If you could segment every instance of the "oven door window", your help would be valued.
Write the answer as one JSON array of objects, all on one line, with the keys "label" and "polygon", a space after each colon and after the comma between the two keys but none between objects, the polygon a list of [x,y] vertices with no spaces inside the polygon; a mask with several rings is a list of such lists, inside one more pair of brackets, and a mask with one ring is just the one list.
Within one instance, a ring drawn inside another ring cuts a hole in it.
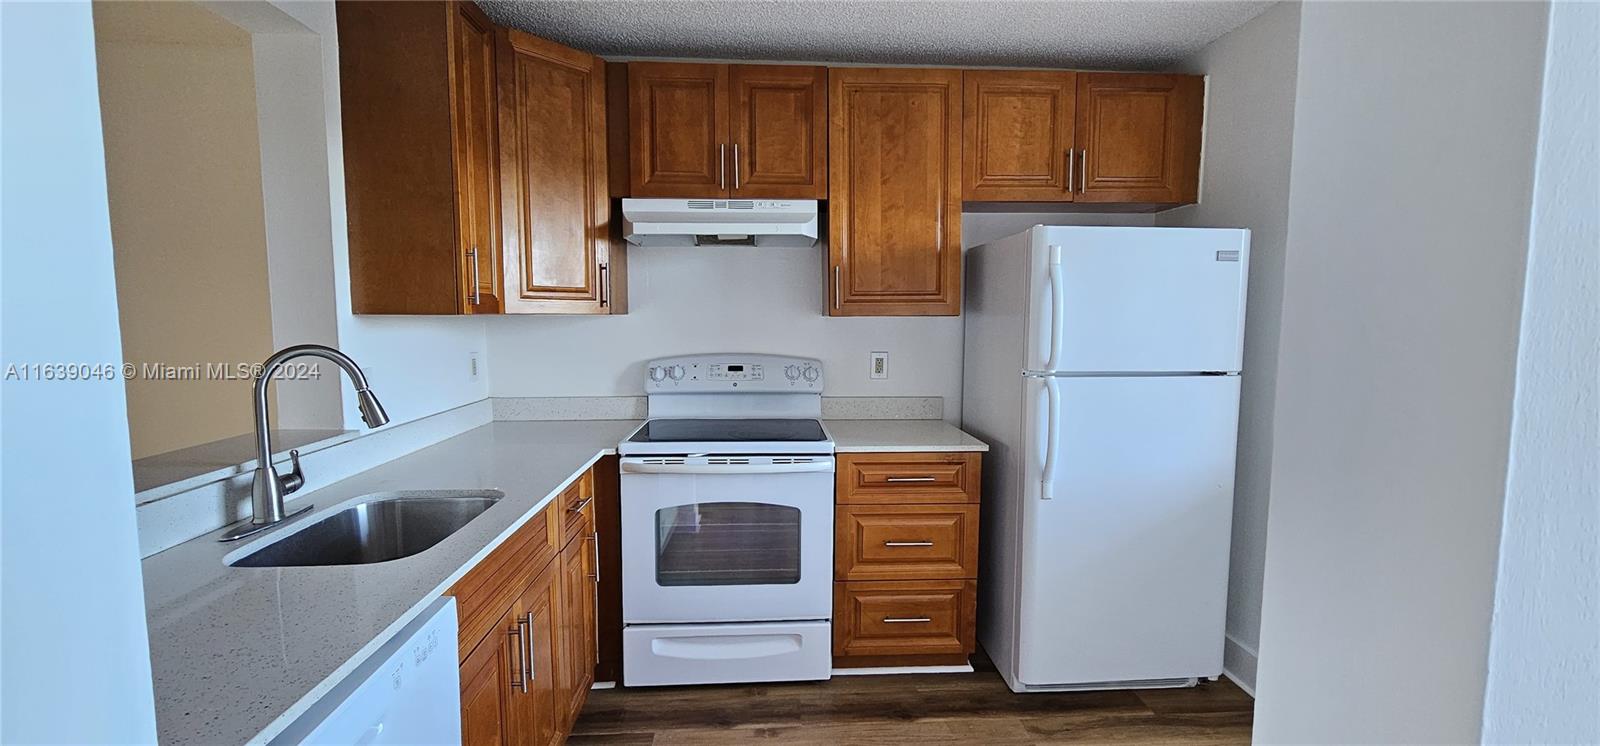
[{"label": "oven door window", "polygon": [[794,507],[751,502],[708,502],[664,508],[656,511],[656,582],[665,587],[796,584],[801,579],[801,511]]}]

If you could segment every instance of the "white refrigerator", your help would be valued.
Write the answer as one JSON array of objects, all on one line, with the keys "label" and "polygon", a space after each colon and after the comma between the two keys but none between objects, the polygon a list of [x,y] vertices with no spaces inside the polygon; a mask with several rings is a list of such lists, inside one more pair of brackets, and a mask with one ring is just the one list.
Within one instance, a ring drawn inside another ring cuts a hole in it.
[{"label": "white refrigerator", "polygon": [[1249,231],[1232,229],[1035,226],[1028,231],[972,249],[966,255],[965,351],[962,426],[992,446],[985,461],[979,638],[1010,688],[1017,692],[1188,685],[1220,675],[1222,668],[1249,239]]}]

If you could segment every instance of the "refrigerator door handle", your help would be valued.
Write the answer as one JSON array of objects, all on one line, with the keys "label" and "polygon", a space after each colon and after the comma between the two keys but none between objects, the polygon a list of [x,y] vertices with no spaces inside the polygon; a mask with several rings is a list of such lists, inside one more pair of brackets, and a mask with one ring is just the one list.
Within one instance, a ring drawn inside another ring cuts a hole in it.
[{"label": "refrigerator door handle", "polygon": [[1062,337],[1063,316],[1065,311],[1064,280],[1062,261],[1062,250],[1060,246],[1053,245],[1048,247],[1049,256],[1048,261],[1049,283],[1051,295],[1050,347],[1045,369],[1052,371],[1059,369],[1059,360]]},{"label": "refrigerator door handle", "polygon": [[1041,478],[1041,500],[1051,500],[1054,496],[1054,484],[1056,480],[1056,458],[1058,422],[1057,416],[1059,393],[1057,380],[1051,376],[1042,379],[1047,395],[1047,407],[1045,447],[1046,448],[1045,461]]}]

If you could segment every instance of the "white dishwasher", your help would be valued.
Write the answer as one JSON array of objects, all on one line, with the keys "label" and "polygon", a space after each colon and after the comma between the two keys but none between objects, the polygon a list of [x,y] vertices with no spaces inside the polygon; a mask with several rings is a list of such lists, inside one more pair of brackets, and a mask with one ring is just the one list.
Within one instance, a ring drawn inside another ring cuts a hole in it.
[{"label": "white dishwasher", "polygon": [[402,629],[274,739],[270,744],[338,744],[342,746],[418,744],[461,744],[459,672],[457,662],[458,619],[455,598],[442,596]]}]

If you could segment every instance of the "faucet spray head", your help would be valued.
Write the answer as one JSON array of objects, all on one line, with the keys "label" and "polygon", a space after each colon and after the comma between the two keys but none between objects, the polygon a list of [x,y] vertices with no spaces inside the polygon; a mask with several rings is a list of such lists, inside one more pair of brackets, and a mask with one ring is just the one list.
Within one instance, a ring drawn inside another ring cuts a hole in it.
[{"label": "faucet spray head", "polygon": [[367,388],[357,390],[358,407],[364,422],[370,428],[376,428],[387,424],[390,419],[383,406],[375,395]]}]

